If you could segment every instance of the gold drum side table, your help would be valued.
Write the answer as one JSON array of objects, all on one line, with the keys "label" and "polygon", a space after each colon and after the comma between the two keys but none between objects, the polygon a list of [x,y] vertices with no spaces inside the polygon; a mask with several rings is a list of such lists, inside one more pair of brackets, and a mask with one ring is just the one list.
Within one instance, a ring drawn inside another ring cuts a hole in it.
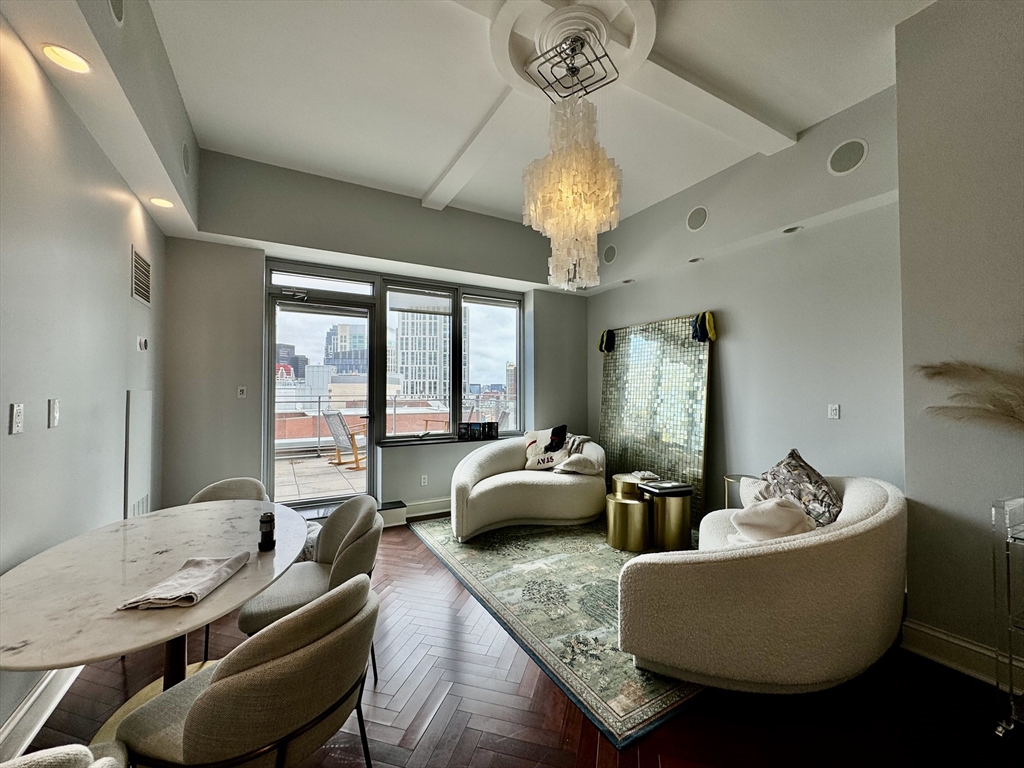
[{"label": "gold drum side table", "polygon": [[606,497],[607,525],[608,523],[607,543],[616,549],[634,552],[641,552],[649,549],[648,502],[640,497],[631,498],[610,493]]},{"label": "gold drum side table", "polygon": [[642,498],[639,488],[640,479],[633,473],[619,473],[612,476],[613,494],[620,497],[633,498]]},{"label": "gold drum side table", "polygon": [[653,522],[653,548],[663,550],[688,550],[692,548],[691,524],[691,499],[693,490],[691,485],[673,481],[658,481],[640,484],[640,488],[651,501]]}]

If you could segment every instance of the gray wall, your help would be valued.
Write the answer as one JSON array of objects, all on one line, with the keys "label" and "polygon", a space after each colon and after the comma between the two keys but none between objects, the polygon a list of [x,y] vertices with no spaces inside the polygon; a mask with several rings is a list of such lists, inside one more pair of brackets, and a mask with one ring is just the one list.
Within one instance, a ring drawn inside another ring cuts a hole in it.
[{"label": "gray wall", "polygon": [[[590,434],[597,436],[600,417],[602,357],[596,346],[602,330],[712,310],[719,339],[712,343],[706,492],[710,510],[722,505],[722,476],[726,473],[761,473],[796,446],[810,463],[826,474],[874,476],[900,485],[904,484],[900,331],[899,235],[897,206],[893,204],[758,246],[639,281],[588,298],[589,402]],[[828,403],[841,404],[841,420],[826,420]],[[663,233],[652,231],[649,236],[654,244]]]},{"label": "gray wall", "polygon": [[[186,503],[192,495],[209,483],[232,476],[262,477],[262,411],[264,372],[264,253],[259,250],[169,237],[167,247],[166,280],[164,410],[164,506]],[[237,386],[248,386],[247,399],[237,399]]]},{"label": "gray wall", "polygon": [[439,211],[425,208],[418,199],[205,150],[201,153],[199,229],[205,232],[455,270],[546,284],[549,241],[533,230],[518,223],[452,208]]},{"label": "gray wall", "polygon": [[525,375],[527,395],[526,406],[526,429],[544,429],[567,423],[570,433],[587,434],[587,301],[584,296],[550,291],[531,291],[525,304],[527,334]]},{"label": "gray wall", "polygon": [[[402,500],[408,505],[449,496],[453,469],[465,455],[481,445],[471,442],[416,446],[399,446],[387,447],[380,450],[382,456],[380,470],[382,502]],[[428,475],[428,486],[420,486],[420,477],[424,474]]]},{"label": "gray wall", "polygon": [[[125,394],[127,389],[153,389],[155,401],[152,502],[160,505],[160,350],[164,339],[157,317],[163,300],[164,238],[93,139],[4,19],[0,16],[0,347],[0,393],[5,425],[0,438],[0,530],[0,573],[60,542],[123,517]],[[130,297],[130,249],[133,244],[154,263],[154,307],[148,308]],[[0,722],[5,721],[39,675],[4,673],[0,675]],[[25,403],[25,433],[11,436],[6,429],[8,403]],[[60,397],[60,425],[55,429],[46,429],[47,398]],[[151,344],[148,354],[136,350],[136,335],[148,336]]]},{"label": "gray wall", "polygon": [[1017,2],[939,2],[896,27],[898,111],[907,495],[909,499],[908,615],[912,621],[987,645],[993,645],[990,504],[995,499],[1024,492],[1024,435],[979,425],[948,423],[923,412],[926,406],[945,403],[947,388],[921,380],[916,365],[958,359],[1022,372],[1021,342],[1024,337],[1024,184],[1024,4]]}]

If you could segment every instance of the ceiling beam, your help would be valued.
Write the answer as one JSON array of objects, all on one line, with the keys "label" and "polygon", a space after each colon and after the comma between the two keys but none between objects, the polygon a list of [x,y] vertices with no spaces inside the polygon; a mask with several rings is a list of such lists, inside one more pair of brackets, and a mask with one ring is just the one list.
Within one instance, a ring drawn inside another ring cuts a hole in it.
[{"label": "ceiling beam", "polygon": [[437,210],[444,209],[469,181],[514,134],[529,111],[530,98],[510,87],[506,87],[473,135],[462,148],[422,199],[423,206]]},{"label": "ceiling beam", "polygon": [[771,155],[796,143],[796,135],[780,130],[753,116],[726,100],[693,82],[693,78],[676,65],[652,52],[646,61],[624,82],[627,86],[765,155]]}]

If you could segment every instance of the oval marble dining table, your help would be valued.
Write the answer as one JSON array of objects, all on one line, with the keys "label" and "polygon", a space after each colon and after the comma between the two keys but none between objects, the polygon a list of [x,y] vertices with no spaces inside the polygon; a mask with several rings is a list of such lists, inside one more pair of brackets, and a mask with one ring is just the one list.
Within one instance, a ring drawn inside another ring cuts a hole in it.
[{"label": "oval marble dining table", "polygon": [[[305,520],[291,508],[267,502],[235,500],[198,503],[165,509],[98,528],[48,549],[0,575],[0,670],[48,670],[82,665],[165,643],[165,689],[184,679],[187,649],[185,635],[233,611],[275,581],[298,558],[307,537]],[[194,606],[120,611],[116,607],[145,592],[173,574],[190,557],[229,557],[247,550],[251,556],[246,565]],[[263,511],[275,512],[275,550],[258,552],[259,518]]]}]

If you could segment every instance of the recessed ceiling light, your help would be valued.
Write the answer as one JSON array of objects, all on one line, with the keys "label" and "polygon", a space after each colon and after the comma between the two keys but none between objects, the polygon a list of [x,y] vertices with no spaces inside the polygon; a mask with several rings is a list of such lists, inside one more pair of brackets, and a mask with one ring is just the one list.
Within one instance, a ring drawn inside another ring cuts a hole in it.
[{"label": "recessed ceiling light", "polygon": [[701,257],[696,257],[688,260],[689,263],[698,263],[703,261],[704,259]]},{"label": "recessed ceiling light", "polygon": [[63,47],[50,44],[46,44],[42,49],[44,54],[52,61],[63,68],[76,73],[86,73],[90,71],[90,66],[86,60],[77,54]]},{"label": "recessed ceiling light", "polygon": [[165,208],[173,208],[174,204],[166,199],[154,197],[149,200],[154,205],[158,207]]},{"label": "recessed ceiling light", "polygon": [[802,226],[792,226],[784,229],[783,232],[785,234],[792,234],[800,231],[805,228]]}]

